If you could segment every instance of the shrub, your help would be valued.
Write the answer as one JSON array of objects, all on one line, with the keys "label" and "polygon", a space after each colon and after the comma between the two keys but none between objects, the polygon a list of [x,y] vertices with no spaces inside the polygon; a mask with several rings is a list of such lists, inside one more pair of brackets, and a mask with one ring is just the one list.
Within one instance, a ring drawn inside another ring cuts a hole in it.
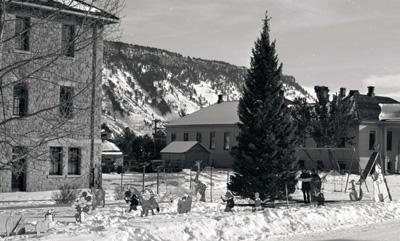
[{"label": "shrub", "polygon": [[123,188],[120,186],[116,186],[116,188],[114,190],[114,196],[115,200],[123,200],[125,196],[125,192],[124,188]]},{"label": "shrub", "polygon": [[76,188],[76,186],[68,184],[64,184],[60,186],[59,185],[59,190],[52,193],[52,197],[56,202],[57,203],[65,204],[69,204],[76,200],[81,193],[81,190]]}]

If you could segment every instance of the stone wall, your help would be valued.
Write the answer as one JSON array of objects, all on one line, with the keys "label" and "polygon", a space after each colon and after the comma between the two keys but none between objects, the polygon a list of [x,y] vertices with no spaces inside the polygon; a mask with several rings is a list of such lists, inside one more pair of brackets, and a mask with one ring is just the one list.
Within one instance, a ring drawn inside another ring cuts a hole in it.
[{"label": "stone wall", "polygon": [[[6,23],[2,38],[11,38],[0,46],[0,55],[2,67],[8,71],[2,80],[2,93],[0,113],[0,192],[6,192],[11,191],[11,175],[12,147],[22,146],[28,149],[26,171],[26,191],[40,191],[54,189],[65,183],[71,183],[81,187],[89,187],[90,168],[91,112],[93,41],[91,26],[82,25],[78,20],[67,16],[58,16],[46,21],[29,12],[13,12],[6,14]],[[97,48],[95,97],[94,132],[95,145],[94,152],[94,166],[101,167],[101,139],[100,135],[101,115],[101,73],[103,57],[103,40],[100,36],[96,40],[98,44]],[[15,32],[15,16],[31,17],[30,44],[29,51],[15,50],[15,41],[12,37]],[[13,114],[13,88],[15,83],[25,82],[28,87],[28,116],[22,118]],[[62,24],[70,24],[75,25],[76,36],[74,57],[68,57],[62,54],[61,41]],[[63,118],[60,114],[60,86],[72,86],[74,90],[73,108],[74,112],[72,119]],[[61,176],[49,176],[50,146],[63,146],[63,172]],[[81,147],[81,174],[76,176],[67,175],[68,153],[68,147]]]}]

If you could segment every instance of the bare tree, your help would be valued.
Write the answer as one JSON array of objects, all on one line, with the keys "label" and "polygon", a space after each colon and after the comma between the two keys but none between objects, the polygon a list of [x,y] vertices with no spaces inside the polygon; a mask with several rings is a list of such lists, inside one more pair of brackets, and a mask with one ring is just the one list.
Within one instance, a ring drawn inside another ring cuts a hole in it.
[{"label": "bare tree", "polygon": [[[96,182],[94,167],[100,168],[100,155],[101,81],[104,37],[117,35],[119,19],[117,17],[124,3],[120,0],[92,0],[84,2],[80,0],[1,0],[0,41],[0,178],[13,180],[25,172],[25,188],[32,190],[55,188],[62,183],[75,181],[81,186],[86,184],[101,185],[100,178]],[[10,184],[3,182],[0,186],[0,192],[9,189]],[[69,176],[76,178],[64,179]],[[51,178],[57,176],[65,178]]]}]

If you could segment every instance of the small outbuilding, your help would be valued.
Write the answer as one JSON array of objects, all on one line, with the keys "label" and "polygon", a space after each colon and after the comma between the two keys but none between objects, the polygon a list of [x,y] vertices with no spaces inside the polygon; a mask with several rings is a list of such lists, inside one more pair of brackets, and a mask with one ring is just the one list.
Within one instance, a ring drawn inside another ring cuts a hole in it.
[{"label": "small outbuilding", "polygon": [[207,166],[209,163],[209,159],[210,151],[203,145],[197,141],[174,141],[170,143],[170,144],[160,151],[161,155],[161,159],[169,163],[173,166],[181,168],[192,168],[197,160],[202,160],[202,166]]},{"label": "small outbuilding", "polygon": [[122,166],[123,164],[123,154],[119,148],[113,143],[109,141],[103,139],[102,144],[102,172],[105,173],[115,172],[118,166]]}]

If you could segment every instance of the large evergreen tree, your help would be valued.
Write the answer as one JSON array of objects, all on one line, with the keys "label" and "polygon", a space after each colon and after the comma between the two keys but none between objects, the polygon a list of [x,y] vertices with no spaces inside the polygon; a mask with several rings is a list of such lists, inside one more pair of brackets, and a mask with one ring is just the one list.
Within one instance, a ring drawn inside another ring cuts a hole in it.
[{"label": "large evergreen tree", "polygon": [[234,173],[227,187],[235,194],[247,198],[254,198],[254,193],[259,192],[262,199],[276,200],[285,196],[285,183],[290,193],[294,192],[296,183],[295,177],[297,169],[295,165],[295,147],[292,123],[289,110],[285,101],[281,79],[282,73],[282,65],[278,63],[278,58],[275,51],[275,41],[270,43],[268,18],[266,14],[261,35],[257,40],[252,51],[251,66],[246,75],[242,96],[239,102],[238,113],[240,120],[239,127],[240,131],[237,137],[238,145],[233,148],[231,153],[234,158]]}]

